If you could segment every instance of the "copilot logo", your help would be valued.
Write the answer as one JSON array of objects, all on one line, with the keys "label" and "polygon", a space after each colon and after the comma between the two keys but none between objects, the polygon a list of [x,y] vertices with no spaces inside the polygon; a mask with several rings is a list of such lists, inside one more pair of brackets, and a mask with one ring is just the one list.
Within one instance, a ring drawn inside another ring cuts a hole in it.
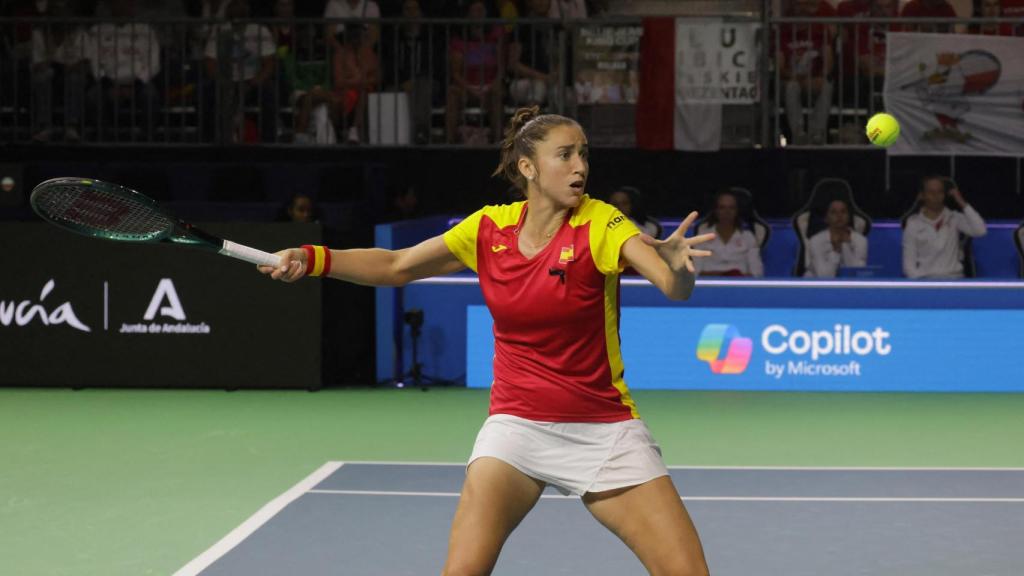
[{"label": "copilot logo", "polygon": [[707,324],[702,332],[697,346],[697,358],[708,363],[713,374],[740,374],[745,371],[749,363],[752,351],[752,339],[742,337],[736,327],[728,324]]}]

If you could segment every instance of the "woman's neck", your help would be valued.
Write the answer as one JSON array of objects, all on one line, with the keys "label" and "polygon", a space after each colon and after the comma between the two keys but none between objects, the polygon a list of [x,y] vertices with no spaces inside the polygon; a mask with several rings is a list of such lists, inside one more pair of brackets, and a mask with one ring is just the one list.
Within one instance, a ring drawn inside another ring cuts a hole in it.
[{"label": "woman's neck", "polygon": [[719,237],[726,241],[736,232],[737,228],[735,224],[729,224],[718,222],[715,226],[716,232]]},{"label": "woman's neck", "polygon": [[935,209],[927,207],[923,207],[922,210],[923,215],[927,218],[933,220],[937,219],[941,214],[944,208],[942,207]]},{"label": "woman's neck", "polygon": [[521,235],[525,234],[527,238],[538,243],[543,242],[552,237],[564,220],[570,209],[557,206],[549,200],[534,195],[527,203],[528,208],[525,220],[520,231]]}]

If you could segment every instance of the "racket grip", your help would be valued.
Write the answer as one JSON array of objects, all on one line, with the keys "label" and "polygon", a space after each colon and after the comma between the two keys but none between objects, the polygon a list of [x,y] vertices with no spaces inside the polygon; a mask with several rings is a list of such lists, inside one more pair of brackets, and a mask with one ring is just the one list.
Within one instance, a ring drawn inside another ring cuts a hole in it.
[{"label": "racket grip", "polygon": [[220,254],[238,259],[257,265],[263,265],[276,267],[281,265],[281,258],[276,255],[226,240],[224,240],[223,246],[219,252]]}]

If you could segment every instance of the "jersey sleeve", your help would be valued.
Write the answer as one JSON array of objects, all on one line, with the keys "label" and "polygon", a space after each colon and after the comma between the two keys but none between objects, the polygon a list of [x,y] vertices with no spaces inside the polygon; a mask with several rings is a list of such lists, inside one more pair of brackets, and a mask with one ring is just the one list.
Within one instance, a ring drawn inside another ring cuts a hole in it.
[{"label": "jersey sleeve", "polygon": [[601,203],[593,211],[590,233],[591,239],[591,250],[595,265],[600,272],[605,275],[621,273],[625,268],[621,259],[621,247],[630,238],[640,234],[640,230],[633,221],[611,205]]},{"label": "jersey sleeve", "polygon": [[485,209],[481,209],[466,218],[443,234],[444,242],[455,257],[467,267],[477,273],[477,241],[479,226]]}]

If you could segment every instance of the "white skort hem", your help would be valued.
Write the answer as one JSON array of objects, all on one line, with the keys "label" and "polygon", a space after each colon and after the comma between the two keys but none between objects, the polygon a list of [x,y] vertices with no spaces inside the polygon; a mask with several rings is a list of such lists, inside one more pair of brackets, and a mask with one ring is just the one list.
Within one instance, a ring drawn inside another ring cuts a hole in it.
[{"label": "white skort hem", "polygon": [[571,423],[534,421],[510,415],[499,414],[488,417],[478,434],[468,465],[480,457],[493,457],[507,463],[527,475],[554,487],[563,494],[583,495],[588,492],[597,492],[638,485],[669,474],[663,461],[660,448],[642,420],[636,419],[610,423]]}]

